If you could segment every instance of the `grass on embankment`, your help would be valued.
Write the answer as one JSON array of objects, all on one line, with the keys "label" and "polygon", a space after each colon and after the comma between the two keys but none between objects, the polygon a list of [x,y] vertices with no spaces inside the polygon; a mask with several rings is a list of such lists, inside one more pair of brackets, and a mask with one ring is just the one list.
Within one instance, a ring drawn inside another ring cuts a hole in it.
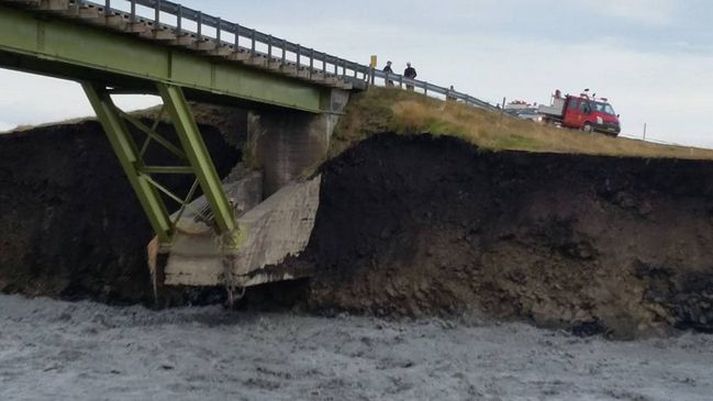
[{"label": "grass on embankment", "polygon": [[[713,159],[713,150],[682,146],[655,144],[627,138],[613,138],[598,134],[586,134],[580,131],[561,129],[515,118],[495,112],[486,111],[454,102],[446,102],[394,88],[371,87],[368,91],[354,94],[333,136],[328,158],[334,157],[354,144],[374,134],[389,132],[400,134],[424,133],[434,135],[447,135],[460,138],[481,148],[497,151],[503,150],[619,156],[652,158]],[[240,132],[239,121],[233,121],[234,109],[225,107],[202,104],[193,104],[193,112],[199,124],[218,126],[230,132]],[[78,124],[96,118],[87,117],[33,126],[17,127],[6,134],[27,132],[40,127]],[[155,119],[160,107],[130,112],[137,118]],[[163,122],[170,123],[168,119],[163,114]]]},{"label": "grass on embankment", "polygon": [[402,134],[425,133],[435,135],[447,135],[460,138],[481,148],[497,151],[504,150],[620,156],[654,158],[713,159],[713,150],[679,146],[654,144],[627,138],[614,138],[599,134],[586,134],[580,131],[558,128],[479,109],[453,102],[446,102],[398,89],[382,88],[372,88],[365,92],[354,95],[334,134],[330,157],[340,153],[352,145],[376,133],[391,132]]}]

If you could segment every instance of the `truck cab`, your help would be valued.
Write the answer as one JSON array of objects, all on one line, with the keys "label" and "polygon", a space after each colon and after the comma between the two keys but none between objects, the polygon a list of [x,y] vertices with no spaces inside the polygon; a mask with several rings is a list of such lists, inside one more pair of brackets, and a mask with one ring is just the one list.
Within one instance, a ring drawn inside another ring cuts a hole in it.
[{"label": "truck cab", "polygon": [[617,136],[621,131],[619,119],[612,106],[608,103],[606,99],[591,99],[586,96],[574,96],[568,95],[566,99],[564,110],[562,117],[562,125],[570,128],[581,129],[588,132],[599,132],[610,135]]}]

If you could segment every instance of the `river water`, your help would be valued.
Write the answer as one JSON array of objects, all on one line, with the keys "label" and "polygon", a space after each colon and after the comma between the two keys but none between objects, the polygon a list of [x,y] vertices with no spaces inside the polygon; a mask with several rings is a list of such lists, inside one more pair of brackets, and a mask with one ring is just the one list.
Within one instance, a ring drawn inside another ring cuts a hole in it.
[{"label": "river water", "polygon": [[229,313],[219,307],[186,308],[156,312],[140,307],[114,307],[88,302],[74,303],[0,295],[0,400],[336,400],[710,400],[713,396],[713,335],[687,334],[668,339],[652,339],[633,342],[611,342],[599,337],[581,338],[562,332],[543,330],[522,324],[471,321],[466,323],[434,320],[396,322],[344,315],[328,318],[286,313],[273,314]]}]

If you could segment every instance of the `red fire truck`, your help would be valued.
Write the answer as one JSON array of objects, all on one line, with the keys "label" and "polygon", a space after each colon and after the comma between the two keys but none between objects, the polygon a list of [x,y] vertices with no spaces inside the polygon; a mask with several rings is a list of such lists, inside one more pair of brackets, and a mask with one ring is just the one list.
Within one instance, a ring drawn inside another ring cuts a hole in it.
[{"label": "red fire truck", "polygon": [[597,98],[596,95],[590,97],[588,88],[578,96],[570,95],[562,96],[559,90],[555,91],[552,100],[552,104],[548,106],[541,105],[538,110],[545,122],[569,128],[580,129],[586,132],[598,132],[613,136],[618,136],[621,131],[619,117],[611,106],[606,98]]}]

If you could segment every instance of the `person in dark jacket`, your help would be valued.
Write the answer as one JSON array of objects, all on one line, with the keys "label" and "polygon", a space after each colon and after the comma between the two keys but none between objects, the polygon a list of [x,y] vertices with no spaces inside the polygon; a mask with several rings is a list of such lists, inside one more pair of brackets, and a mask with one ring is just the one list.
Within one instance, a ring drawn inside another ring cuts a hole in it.
[{"label": "person in dark jacket", "polygon": [[451,85],[447,92],[446,97],[446,101],[450,101],[454,102],[458,100],[457,99],[454,94],[455,92],[454,86],[452,85]]},{"label": "person in dark jacket", "polygon": [[[391,61],[387,61],[387,63],[385,67],[383,68],[383,72],[387,74],[387,76],[394,73],[392,67],[392,63]],[[385,82],[386,86],[394,86],[394,84],[393,80],[389,79]]]},{"label": "person in dark jacket", "polygon": [[[417,77],[417,73],[415,69],[410,62],[407,62],[407,67],[404,71],[404,77],[408,79],[414,79]],[[407,90],[413,91],[414,90],[414,86],[409,84],[406,85]]]}]

